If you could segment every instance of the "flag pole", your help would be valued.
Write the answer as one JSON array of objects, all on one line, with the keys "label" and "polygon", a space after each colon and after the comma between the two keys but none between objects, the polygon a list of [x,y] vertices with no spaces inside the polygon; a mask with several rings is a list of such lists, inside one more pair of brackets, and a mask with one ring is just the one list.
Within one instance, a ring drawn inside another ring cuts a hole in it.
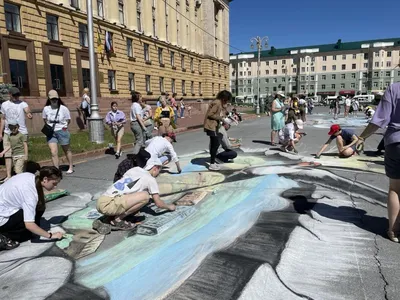
[{"label": "flag pole", "polygon": [[94,142],[100,144],[104,142],[104,130],[103,119],[99,113],[99,108],[97,98],[97,76],[96,72],[97,68],[95,51],[94,44],[93,14],[92,0],[87,0],[87,14],[88,36],[89,59],[90,71],[90,100],[91,115],[89,119],[89,130],[90,138],[91,142]]}]

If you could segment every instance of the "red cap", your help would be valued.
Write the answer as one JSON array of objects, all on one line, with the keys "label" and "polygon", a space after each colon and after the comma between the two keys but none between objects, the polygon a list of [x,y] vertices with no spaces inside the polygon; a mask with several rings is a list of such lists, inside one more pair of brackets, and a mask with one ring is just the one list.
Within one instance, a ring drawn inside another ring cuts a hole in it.
[{"label": "red cap", "polygon": [[335,124],[330,127],[330,131],[329,131],[328,135],[332,135],[337,132],[341,130],[341,128],[339,124]]}]

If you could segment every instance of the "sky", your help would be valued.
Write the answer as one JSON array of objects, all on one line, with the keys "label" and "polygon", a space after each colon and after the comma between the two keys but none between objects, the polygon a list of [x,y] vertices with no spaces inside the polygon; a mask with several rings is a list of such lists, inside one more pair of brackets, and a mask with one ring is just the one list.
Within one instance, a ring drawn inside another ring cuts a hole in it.
[{"label": "sky", "polygon": [[343,42],[358,41],[363,40],[400,37],[399,23],[400,17],[400,0],[394,0],[272,0],[233,0],[230,4],[230,53],[236,53],[251,51],[250,44],[250,38],[257,36],[269,36],[269,47],[282,48],[323,44],[336,43],[339,38]]}]

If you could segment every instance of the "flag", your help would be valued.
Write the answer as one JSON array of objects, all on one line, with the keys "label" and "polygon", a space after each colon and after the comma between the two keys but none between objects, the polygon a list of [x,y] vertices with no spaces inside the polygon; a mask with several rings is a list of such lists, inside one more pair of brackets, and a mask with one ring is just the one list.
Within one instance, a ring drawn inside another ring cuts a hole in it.
[{"label": "flag", "polygon": [[101,39],[100,32],[97,32],[97,50],[99,54],[102,54],[103,52],[103,45]]},{"label": "flag", "polygon": [[105,43],[105,51],[108,53],[112,53],[114,52],[112,44],[112,33],[111,33],[107,31],[106,30]]}]

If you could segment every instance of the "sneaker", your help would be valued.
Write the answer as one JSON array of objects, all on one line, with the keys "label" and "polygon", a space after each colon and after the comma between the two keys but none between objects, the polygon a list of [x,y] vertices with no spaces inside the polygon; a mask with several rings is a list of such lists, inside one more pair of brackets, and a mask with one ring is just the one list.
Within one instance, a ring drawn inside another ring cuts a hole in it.
[{"label": "sneaker", "polygon": [[115,158],[118,159],[120,158],[121,154],[121,152],[116,152],[115,154]]},{"label": "sneaker", "polygon": [[214,171],[218,171],[220,170],[220,166],[218,164],[214,163],[215,164],[210,164],[209,166],[209,170]]}]

